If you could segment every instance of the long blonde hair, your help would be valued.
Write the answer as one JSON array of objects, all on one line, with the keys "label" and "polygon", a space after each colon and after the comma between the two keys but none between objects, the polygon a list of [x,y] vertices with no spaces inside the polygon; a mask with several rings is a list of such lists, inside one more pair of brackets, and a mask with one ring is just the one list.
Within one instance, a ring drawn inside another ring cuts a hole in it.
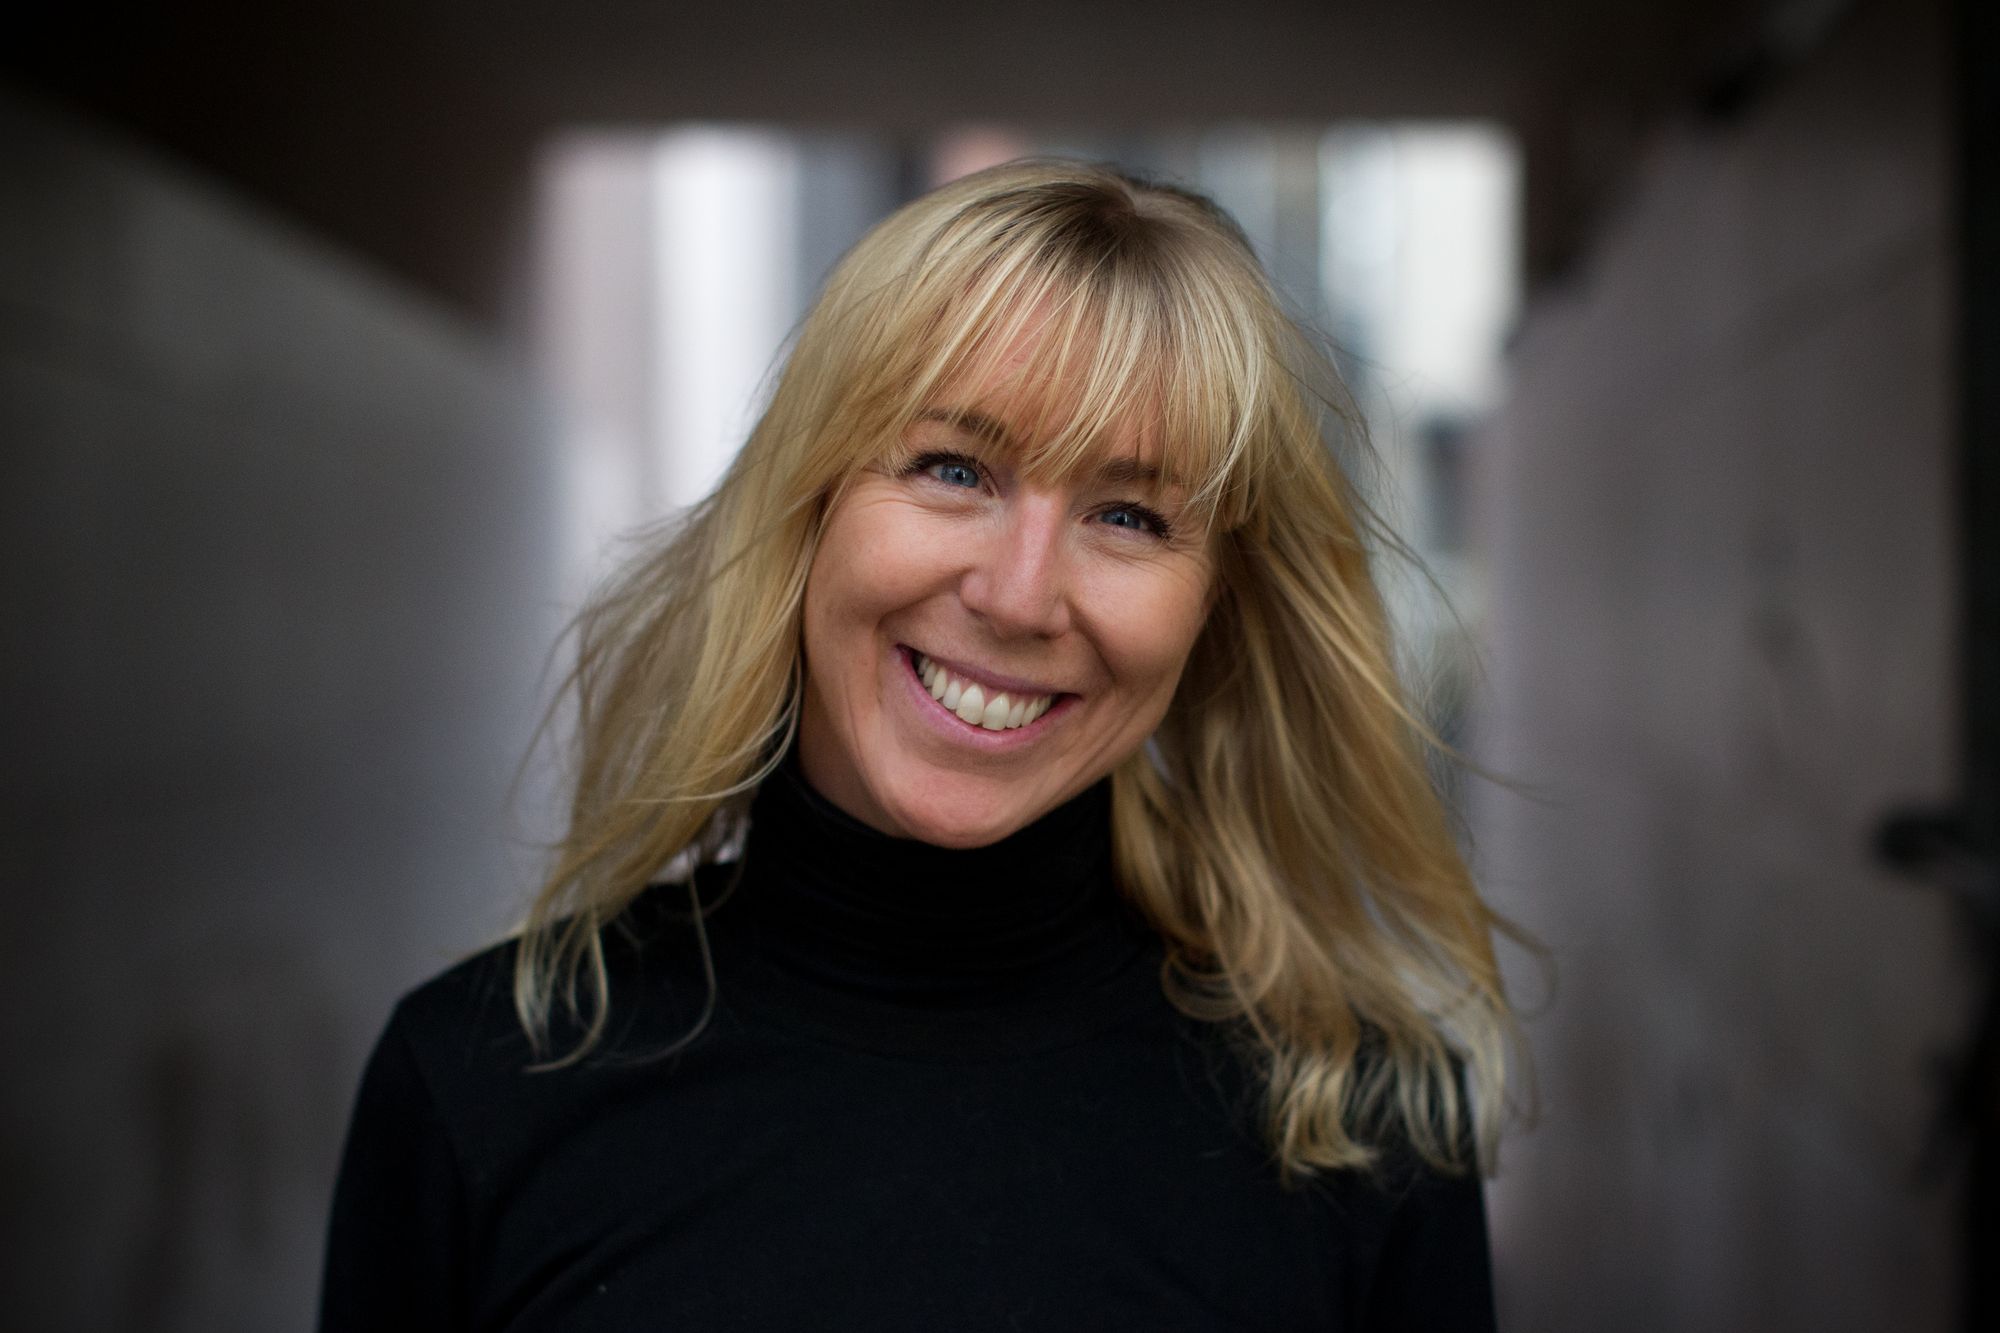
[{"label": "long blonde hair", "polygon": [[545,1055],[561,1011],[582,1033],[556,1061],[579,1057],[601,1039],[611,1003],[600,933],[667,866],[714,862],[794,729],[801,692],[800,622],[808,572],[828,508],[857,470],[891,456],[937,386],[1000,355],[1036,323],[1023,384],[1064,386],[1031,432],[1024,471],[1057,474],[1082,466],[1108,423],[1144,418],[1162,441],[1165,474],[1187,480],[1216,552],[1219,592],[1166,717],[1150,742],[1113,773],[1113,835],[1118,882],[1168,942],[1167,995],[1190,1016],[1231,1024],[1262,1062],[1270,1143],[1287,1177],[1368,1163],[1391,1134],[1443,1167],[1492,1162],[1514,1025],[1493,952],[1493,932],[1510,929],[1478,896],[1426,767],[1426,748],[1451,753],[1409,703],[1394,666],[1390,626],[1371,570],[1371,548],[1403,550],[1354,491],[1334,451],[1358,430],[1332,367],[1286,315],[1238,228],[1200,196],[1081,163],[1036,160],[981,171],[914,201],[875,227],[837,267],[799,332],[766,411],[720,485],[580,616],[571,681],[576,777],[566,836],[518,939],[514,994],[522,1025]]}]

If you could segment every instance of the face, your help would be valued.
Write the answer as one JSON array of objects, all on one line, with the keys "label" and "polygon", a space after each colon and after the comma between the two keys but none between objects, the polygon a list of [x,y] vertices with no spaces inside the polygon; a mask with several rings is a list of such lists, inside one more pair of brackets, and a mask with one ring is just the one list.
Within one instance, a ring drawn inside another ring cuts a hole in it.
[{"label": "face", "polygon": [[1007,411],[1003,364],[988,381],[948,384],[910,429],[911,467],[868,469],[844,492],[831,513],[809,576],[804,611],[806,677],[799,743],[804,774],[833,803],[881,832],[953,848],[999,841],[1090,786],[1137,749],[1161,721],[1205,616],[1214,575],[1212,553],[1176,490],[1148,485],[1152,452],[1137,431],[1107,441],[1100,467],[1070,482],[1032,483],[1015,467],[1022,431],[1035,414]]}]

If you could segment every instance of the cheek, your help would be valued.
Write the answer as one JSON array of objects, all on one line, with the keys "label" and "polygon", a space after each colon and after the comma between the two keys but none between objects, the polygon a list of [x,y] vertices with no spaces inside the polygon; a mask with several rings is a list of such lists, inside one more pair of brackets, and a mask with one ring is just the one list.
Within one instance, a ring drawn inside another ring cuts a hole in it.
[{"label": "cheek", "polygon": [[923,553],[922,534],[900,518],[894,505],[850,499],[832,518],[822,538],[809,575],[803,611],[805,643],[809,666],[820,666],[835,674],[847,667],[864,668],[862,644],[876,636],[883,620],[919,596],[930,563]]},{"label": "cheek", "polygon": [[803,644],[809,678],[823,689],[832,689],[849,654],[842,645],[850,638],[857,620],[852,572],[857,563],[838,522],[830,525],[810,568],[803,603]]},{"label": "cheek", "polygon": [[1107,588],[1101,602],[1100,643],[1119,687],[1164,709],[1203,624],[1208,601],[1206,577],[1199,571],[1161,571],[1159,577],[1121,582],[1121,587]]}]

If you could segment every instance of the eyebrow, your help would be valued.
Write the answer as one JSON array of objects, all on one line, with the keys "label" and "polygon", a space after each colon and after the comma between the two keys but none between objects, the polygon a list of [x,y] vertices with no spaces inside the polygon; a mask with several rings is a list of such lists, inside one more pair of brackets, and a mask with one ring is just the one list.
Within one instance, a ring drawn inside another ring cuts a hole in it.
[{"label": "eyebrow", "polygon": [[999,421],[982,413],[968,409],[944,408],[928,408],[918,413],[917,420],[943,424],[979,438],[1004,449],[1014,449],[1016,445],[1011,435]]},{"label": "eyebrow", "polygon": [[[1001,422],[977,410],[952,408],[930,408],[918,412],[917,420],[939,423],[966,433],[1004,450],[1015,450],[1019,447],[1013,436]],[[1104,481],[1116,484],[1142,483],[1155,486],[1162,481],[1162,472],[1158,466],[1126,455],[1108,460],[1097,469],[1098,476]]]},{"label": "eyebrow", "polygon": [[1162,477],[1160,467],[1129,457],[1119,457],[1107,461],[1097,470],[1104,480],[1115,483],[1144,483],[1151,485],[1159,483]]}]

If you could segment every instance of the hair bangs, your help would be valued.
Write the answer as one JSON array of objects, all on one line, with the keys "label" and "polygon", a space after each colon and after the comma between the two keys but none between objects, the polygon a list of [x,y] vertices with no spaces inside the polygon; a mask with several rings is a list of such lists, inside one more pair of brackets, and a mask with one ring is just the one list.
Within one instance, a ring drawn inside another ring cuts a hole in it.
[{"label": "hair bangs", "polygon": [[1273,384],[1266,345],[1243,336],[1243,312],[1231,309],[1221,277],[1144,245],[1094,250],[1067,237],[1005,235],[946,291],[932,291],[931,309],[906,315],[922,335],[905,341],[902,364],[881,367],[879,445],[853,460],[856,467],[884,458],[908,463],[907,426],[929,412],[945,411],[1005,427],[1002,440],[1023,474],[1044,481],[1065,481],[1127,459],[1129,479],[1157,493],[1173,491],[1180,511],[1205,526],[1239,527],[1251,514],[1258,420],[1271,411],[1262,399]]}]

